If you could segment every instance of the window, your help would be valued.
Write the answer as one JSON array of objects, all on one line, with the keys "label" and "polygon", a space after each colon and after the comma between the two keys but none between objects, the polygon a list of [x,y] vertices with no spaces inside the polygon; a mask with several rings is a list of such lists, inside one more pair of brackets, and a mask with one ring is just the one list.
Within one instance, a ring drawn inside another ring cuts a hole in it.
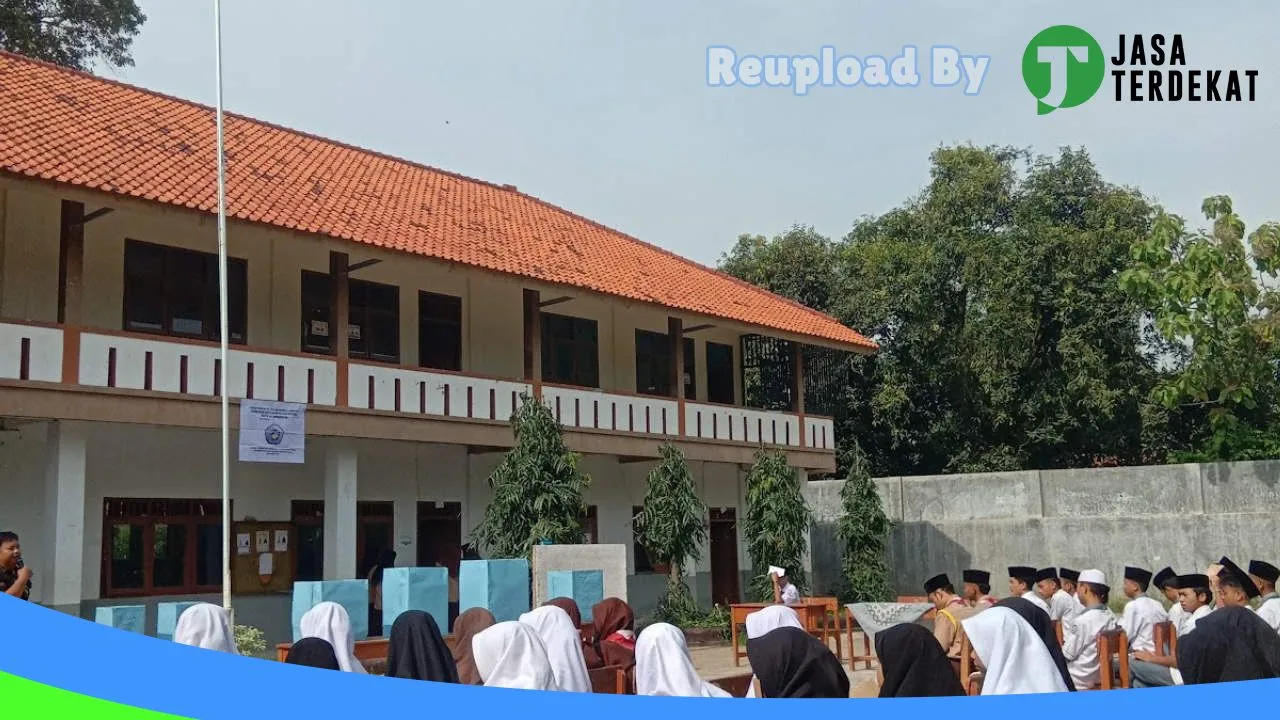
[{"label": "window", "polygon": [[[291,505],[292,522],[297,526],[298,543],[295,573],[295,580],[318,580],[323,578],[324,560],[324,502],[312,500],[292,500]],[[357,538],[358,578],[365,578],[383,550],[394,549],[393,524],[394,503],[383,501],[362,502],[357,502]]]},{"label": "window", "polygon": [[643,506],[632,506],[633,551],[634,571],[636,574],[653,572],[653,567],[646,550],[638,540],[638,531],[636,519],[643,510]]},{"label": "window", "polygon": [[[636,389],[638,393],[671,397],[673,394],[670,382],[670,335],[642,330],[636,330]],[[683,338],[684,391],[687,399],[696,399],[696,379],[695,346],[692,338]]]},{"label": "window", "polygon": [[587,387],[599,387],[599,368],[598,329],[596,321],[587,319],[544,313],[541,317],[542,339],[542,381]]},{"label": "window", "polygon": [[[126,240],[124,261],[124,330],[151,333],[205,340],[217,340],[219,336],[219,283],[217,257],[211,254],[130,240]],[[228,258],[228,310],[229,342],[243,344],[246,340],[247,314],[247,264],[243,259]]]},{"label": "window", "polygon": [[592,544],[598,544],[599,540],[598,529],[598,506],[594,505],[589,505],[582,519],[582,526],[584,535],[587,543]]},{"label": "window", "polygon": [[419,365],[428,368],[457,371],[461,371],[462,341],[462,298],[427,292],[419,292]]},{"label": "window", "polygon": [[291,519],[296,527],[297,547],[295,553],[295,581],[316,581],[323,580],[324,549],[323,544],[323,502],[294,500],[291,504]]},{"label": "window", "polygon": [[793,412],[795,408],[794,385],[795,370],[793,362],[792,342],[754,334],[741,337],[742,352],[741,369],[743,406],[771,411]]},{"label": "window", "polygon": [[222,530],[221,503],[216,500],[109,499],[104,500],[102,595],[106,597],[187,594],[216,591],[221,581]]},{"label": "window", "polygon": [[[389,362],[399,362],[399,290],[395,286],[349,279],[348,357]],[[309,352],[332,353],[330,330],[332,287],[330,276],[322,273],[302,271],[302,349]]]},{"label": "window", "polygon": [[715,403],[731,405],[735,403],[734,382],[733,347],[729,345],[707,341],[706,346],[707,389],[707,401]]}]

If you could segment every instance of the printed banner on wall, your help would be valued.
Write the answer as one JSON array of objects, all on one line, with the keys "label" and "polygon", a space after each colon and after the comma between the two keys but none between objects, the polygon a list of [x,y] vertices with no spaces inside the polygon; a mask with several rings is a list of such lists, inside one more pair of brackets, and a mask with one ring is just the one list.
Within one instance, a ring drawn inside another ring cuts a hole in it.
[{"label": "printed banner on wall", "polygon": [[239,460],[243,462],[278,463],[300,464],[304,462],[305,452],[305,404],[255,400],[241,400],[240,411]]}]

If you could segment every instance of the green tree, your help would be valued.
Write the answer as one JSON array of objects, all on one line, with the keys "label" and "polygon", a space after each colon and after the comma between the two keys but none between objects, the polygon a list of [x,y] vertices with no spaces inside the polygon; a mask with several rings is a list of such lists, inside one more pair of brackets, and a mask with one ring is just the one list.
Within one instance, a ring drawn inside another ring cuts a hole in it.
[{"label": "green tree", "polygon": [[90,71],[95,60],[101,59],[113,67],[132,66],[133,61],[130,51],[133,42],[146,18],[134,0],[3,0],[0,4],[0,46],[9,51],[83,71]]},{"label": "green tree", "polygon": [[1141,305],[1119,287],[1118,276],[1130,263],[1130,248],[1148,235],[1155,211],[1137,192],[1105,183],[1084,151],[1065,149],[1054,157],[1034,157],[1017,149],[960,146],[940,149],[931,156],[930,180],[921,193],[888,213],[859,220],[847,236],[830,247],[831,267],[814,269],[826,245],[785,235],[770,241],[742,239],[722,261],[721,269],[824,311],[876,340],[881,350],[873,357],[849,357],[847,388],[835,412],[840,473],[847,473],[853,454],[846,443],[854,437],[861,442],[874,476],[1086,466],[1099,461],[1130,463],[1142,460],[1144,436],[1176,442],[1168,424],[1177,421],[1148,404],[1148,391],[1158,378],[1151,353],[1144,349]]},{"label": "green tree", "polygon": [[695,611],[693,597],[683,579],[682,569],[687,562],[698,562],[707,533],[707,508],[698,493],[683,454],[673,444],[665,443],[660,447],[662,461],[649,473],[642,510],[636,518],[636,539],[645,549],[651,561],[668,566],[667,591],[657,614],[666,621],[689,617]]},{"label": "green tree", "polygon": [[753,566],[752,595],[759,601],[771,601],[773,597],[772,584],[768,574],[768,566],[773,565],[785,568],[792,583],[800,590],[808,587],[803,563],[813,515],[805,502],[795,473],[782,453],[762,450],[756,453],[756,458],[747,478],[746,510],[743,529]]},{"label": "green tree", "polygon": [[844,601],[849,602],[876,602],[893,600],[894,592],[886,559],[886,546],[893,524],[884,512],[881,500],[856,440],[851,442],[852,454],[848,474],[841,490],[842,514],[839,521],[837,534],[844,546],[842,561],[845,585]]},{"label": "green tree", "polygon": [[544,539],[563,544],[583,543],[582,519],[586,510],[583,494],[591,479],[578,468],[580,456],[567,450],[562,437],[562,429],[547,406],[526,393],[521,395],[519,408],[513,415],[511,422],[516,444],[487,480],[493,493],[483,519],[473,534],[473,541],[485,550],[490,557],[506,558],[529,557],[534,545]]},{"label": "green tree", "polygon": [[1194,452],[1174,455],[1181,460],[1226,460],[1280,457],[1280,441],[1277,437],[1277,348],[1276,333],[1280,294],[1274,289],[1280,264],[1280,223],[1263,223],[1245,240],[1245,225],[1233,209],[1229,196],[1207,197],[1201,208],[1213,227],[1208,231],[1189,232],[1182,218],[1161,212],[1149,236],[1133,248],[1134,265],[1120,276],[1122,285],[1149,311],[1152,324],[1168,346],[1180,345],[1185,349],[1152,390],[1152,397],[1168,411],[1201,411],[1209,427]]}]

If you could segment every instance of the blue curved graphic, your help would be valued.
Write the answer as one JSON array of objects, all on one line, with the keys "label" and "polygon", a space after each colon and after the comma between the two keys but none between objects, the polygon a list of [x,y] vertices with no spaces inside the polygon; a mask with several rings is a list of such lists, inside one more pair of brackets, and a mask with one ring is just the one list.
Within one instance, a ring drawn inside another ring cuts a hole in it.
[{"label": "blue curved graphic", "polygon": [[[114,629],[0,595],[0,623],[8,650],[0,655],[0,672],[66,691],[127,706],[201,720],[265,717],[395,716],[383,713],[458,713],[457,718],[494,717],[608,716],[612,720],[631,718],[652,720],[656,713],[666,719],[719,717],[776,719],[780,700],[744,701],[529,692],[419,682],[333,672],[201,650]],[[1053,703],[1053,713],[1087,710],[1102,714],[1210,711],[1224,707],[1268,706],[1280,688],[1280,679],[1256,682],[1140,690],[1087,692],[1042,696],[976,697],[887,700],[806,700],[805,711],[842,713],[880,710],[848,704],[894,702],[894,712],[968,713],[1027,713],[1045,709],[1044,703]]]}]

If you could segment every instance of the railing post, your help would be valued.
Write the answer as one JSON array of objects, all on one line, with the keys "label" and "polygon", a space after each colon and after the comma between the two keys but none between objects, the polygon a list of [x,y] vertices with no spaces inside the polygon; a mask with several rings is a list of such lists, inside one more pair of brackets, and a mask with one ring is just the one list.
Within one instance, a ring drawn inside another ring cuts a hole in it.
[{"label": "railing post", "polygon": [[335,405],[339,407],[349,406],[349,313],[350,303],[348,257],[346,253],[330,251],[329,269],[331,290],[330,325],[330,334],[336,365],[336,390]]},{"label": "railing post", "polygon": [[84,239],[85,212],[83,203],[63,199],[61,203],[59,249],[58,322],[63,325],[63,346],[61,379],[64,384],[79,384],[80,328],[82,321]]}]

